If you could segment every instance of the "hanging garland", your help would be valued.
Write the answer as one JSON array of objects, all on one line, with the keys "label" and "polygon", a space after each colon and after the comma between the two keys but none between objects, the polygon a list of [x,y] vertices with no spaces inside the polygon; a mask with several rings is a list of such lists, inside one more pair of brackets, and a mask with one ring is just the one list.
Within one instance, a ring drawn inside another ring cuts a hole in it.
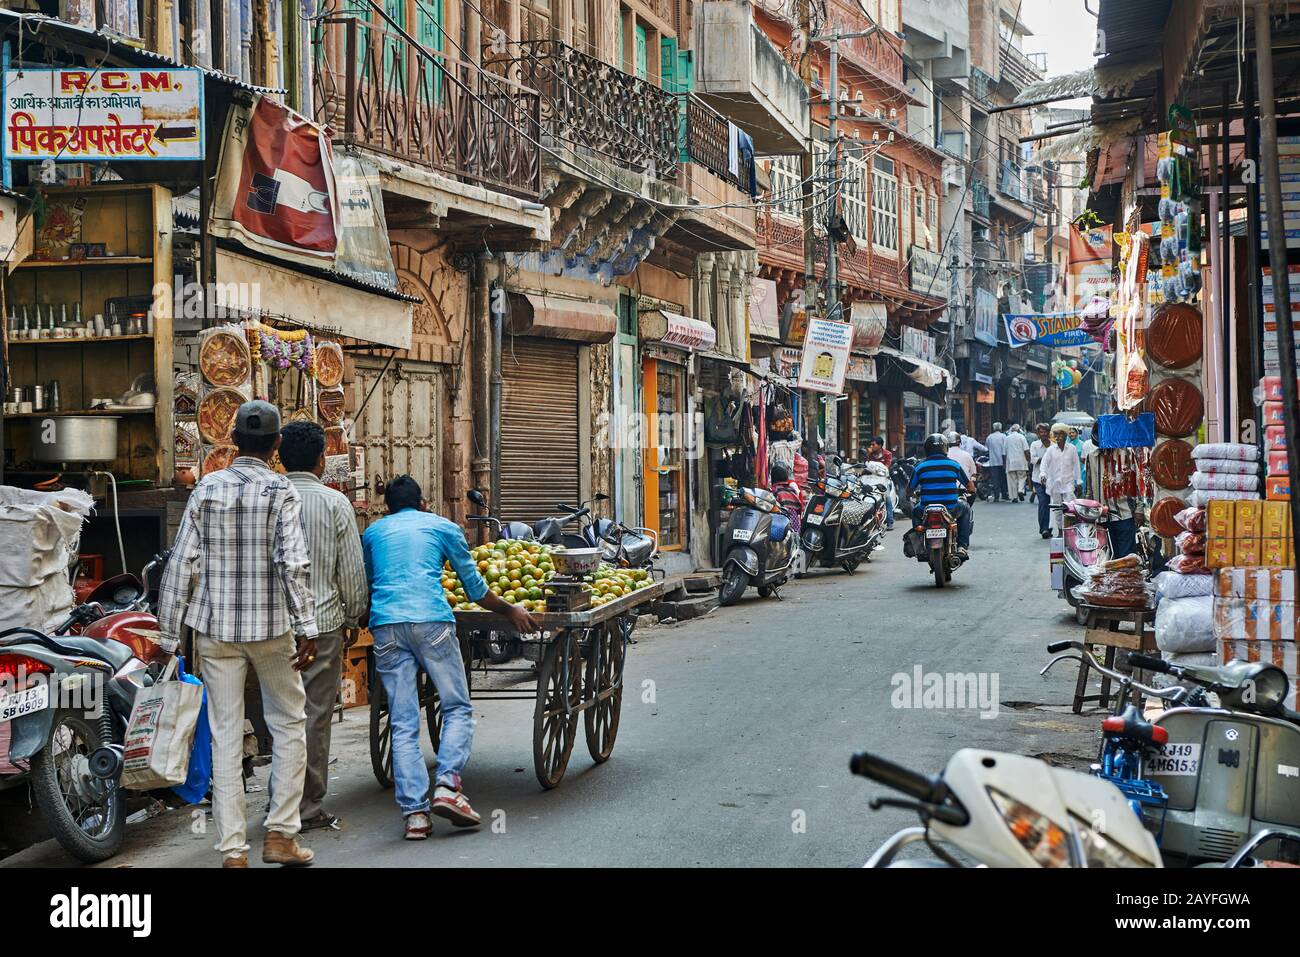
[{"label": "hanging garland", "polygon": [[315,343],[310,333],[304,329],[289,331],[277,330],[254,321],[247,328],[250,350],[263,361],[278,369],[286,370],[292,367],[314,377]]}]

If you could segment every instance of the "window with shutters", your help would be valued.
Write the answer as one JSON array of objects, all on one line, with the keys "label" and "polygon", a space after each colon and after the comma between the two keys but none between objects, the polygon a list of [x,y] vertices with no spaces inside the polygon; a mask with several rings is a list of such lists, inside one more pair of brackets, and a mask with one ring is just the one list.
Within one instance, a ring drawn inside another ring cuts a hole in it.
[{"label": "window with shutters", "polygon": [[877,250],[898,255],[898,200],[899,182],[894,173],[893,161],[883,157],[878,157],[872,162],[871,180],[872,244]]},{"label": "window with shutters", "polygon": [[786,215],[797,217],[801,215],[801,165],[798,155],[779,155],[772,158],[769,170],[771,185],[770,199],[775,210]]},{"label": "window with shutters", "polygon": [[865,244],[868,240],[869,214],[867,192],[868,165],[863,159],[849,158],[844,166],[843,213],[850,232],[857,241]]}]

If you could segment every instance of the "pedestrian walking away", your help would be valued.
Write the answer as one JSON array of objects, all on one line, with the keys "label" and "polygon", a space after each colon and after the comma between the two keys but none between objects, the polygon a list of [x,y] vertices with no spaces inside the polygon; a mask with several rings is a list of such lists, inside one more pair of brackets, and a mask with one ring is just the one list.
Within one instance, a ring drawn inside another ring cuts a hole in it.
[{"label": "pedestrian walking away", "polygon": [[[885,440],[883,436],[875,436],[869,444],[865,456],[866,461],[873,462],[878,462],[889,468],[893,463],[893,453],[885,447]],[[886,510],[886,530],[892,530],[895,522],[894,504],[891,497],[886,496],[885,500]]]},{"label": "pedestrian walking away", "polygon": [[1074,500],[1081,485],[1081,467],[1078,453],[1068,440],[1069,429],[1060,423],[1052,427],[1051,434],[1054,442],[1043,455],[1040,464],[1044,487],[1050,497],[1051,509],[1051,533],[1059,537],[1062,532],[1064,503]]},{"label": "pedestrian walking away", "polygon": [[322,807],[327,792],[332,720],[340,685],[344,652],[357,641],[359,624],[369,609],[365,569],[353,505],[342,493],[323,484],[325,441],[324,428],[313,422],[291,422],[283,428],[279,456],[288,478],[302,499],[302,516],[311,563],[311,581],[317,621],[316,658],[303,672],[306,706],[307,760],[300,814],[303,831],[338,827],[339,817]]},{"label": "pedestrian walking away", "polygon": [[1029,453],[1031,468],[1030,480],[1034,489],[1034,497],[1037,505],[1039,535],[1045,539],[1050,537],[1050,500],[1042,481],[1041,468],[1041,461],[1044,455],[1051,446],[1051,442],[1049,426],[1041,422],[1035,428],[1037,439],[1030,447]]},{"label": "pedestrian walking away", "polygon": [[1007,477],[1008,496],[1019,502],[1024,502],[1026,480],[1029,470],[1029,445],[1019,424],[1013,424],[1005,437],[1004,458]]},{"label": "pedestrian walking away", "polygon": [[[373,658],[389,702],[395,797],[405,821],[405,837],[410,840],[424,840],[432,830],[431,813],[462,827],[477,826],[481,820],[463,793],[461,776],[470,756],[475,723],[454,618],[441,584],[445,562],[451,565],[470,600],[506,618],[523,635],[541,630],[530,614],[491,592],[470,555],[464,534],[459,525],[425,510],[419,484],[406,474],[389,481],[384,492],[388,515],[369,526],[362,537],[363,555],[370,588],[370,629],[374,637]],[[443,719],[433,799],[429,796],[430,778],[420,745],[420,705],[417,687],[417,667],[429,675],[441,700]]]},{"label": "pedestrian walking away", "polygon": [[1006,498],[1006,481],[1005,454],[1006,436],[1002,430],[1002,423],[996,421],[993,425],[993,430],[986,439],[985,445],[988,457],[988,466],[990,473],[990,481],[994,502]]},{"label": "pedestrian walking away", "polygon": [[206,686],[212,746],[212,814],[224,867],[247,868],[246,810],[242,771],[245,714],[244,697],[248,667],[252,667],[259,683],[272,742],[270,794],[262,861],[287,865],[308,865],[315,855],[298,843],[306,757],[306,699],[301,671],[315,663],[317,628],[308,548],[303,530],[301,498],[289,479],[273,471],[267,463],[280,444],[280,413],[274,405],[254,400],[238,407],[233,435],[239,454],[229,467],[203,476],[187,503],[159,592],[159,629],[164,638],[178,639],[183,624],[195,630],[198,668]]}]

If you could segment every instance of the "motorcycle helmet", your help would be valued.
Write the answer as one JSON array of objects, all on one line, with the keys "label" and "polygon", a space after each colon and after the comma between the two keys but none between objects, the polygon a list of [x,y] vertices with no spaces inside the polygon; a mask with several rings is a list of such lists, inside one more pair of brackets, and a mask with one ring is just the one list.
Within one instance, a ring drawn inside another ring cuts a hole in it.
[{"label": "motorcycle helmet", "polygon": [[960,445],[960,436],[956,431],[950,430],[944,435],[949,446],[956,446]]},{"label": "motorcycle helmet", "polygon": [[924,444],[924,452],[927,456],[937,453],[946,454],[948,447],[948,442],[945,436],[940,433],[933,433],[926,438]]}]

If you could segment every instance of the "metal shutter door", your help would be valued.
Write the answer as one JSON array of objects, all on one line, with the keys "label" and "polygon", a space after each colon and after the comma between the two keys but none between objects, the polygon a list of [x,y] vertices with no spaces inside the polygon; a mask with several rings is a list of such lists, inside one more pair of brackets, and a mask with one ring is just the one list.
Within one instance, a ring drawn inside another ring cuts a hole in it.
[{"label": "metal shutter door", "polygon": [[518,338],[504,342],[502,361],[501,476],[501,520],[530,522],[557,513],[555,506],[560,502],[578,505],[580,484],[579,469],[578,346],[551,340]]}]

